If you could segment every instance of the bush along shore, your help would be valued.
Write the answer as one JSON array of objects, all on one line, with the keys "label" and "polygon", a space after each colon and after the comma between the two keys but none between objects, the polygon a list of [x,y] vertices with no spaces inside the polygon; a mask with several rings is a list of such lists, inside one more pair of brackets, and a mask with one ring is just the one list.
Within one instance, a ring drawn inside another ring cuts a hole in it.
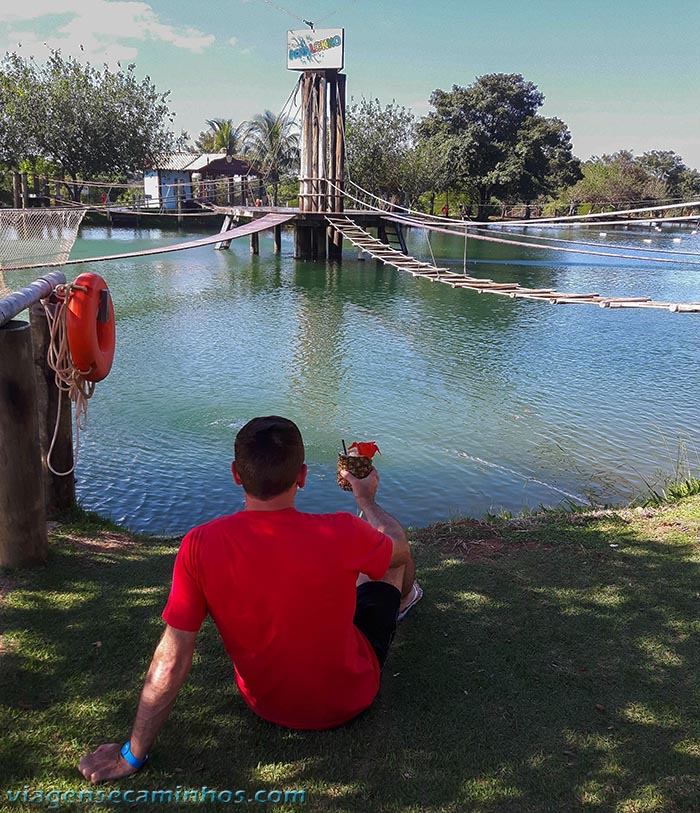
[{"label": "bush along shore", "polygon": [[[177,801],[185,790],[245,791],[246,800],[260,790],[271,791],[275,810],[300,810],[299,798],[281,803],[277,791],[302,791],[307,810],[408,813],[532,811],[696,811],[700,793],[700,578],[700,495],[691,495],[673,502],[618,510],[537,513],[513,518],[461,519],[410,532],[425,596],[399,628],[375,704],[352,723],[331,732],[294,732],[272,726],[253,716],[236,691],[230,663],[209,620],[201,630],[193,670],[144,770],[133,778],[104,787],[104,792],[132,790],[173,793],[136,804],[137,811],[190,810],[193,803]],[[37,810],[38,792],[60,799],[60,810],[114,810],[113,804],[88,800],[97,790],[78,775],[77,761],[99,743],[127,739],[140,687],[163,623],[161,617],[179,540],[133,535],[88,513],[53,527],[50,560],[44,569],[4,573],[0,582],[0,760],[0,810]]]}]

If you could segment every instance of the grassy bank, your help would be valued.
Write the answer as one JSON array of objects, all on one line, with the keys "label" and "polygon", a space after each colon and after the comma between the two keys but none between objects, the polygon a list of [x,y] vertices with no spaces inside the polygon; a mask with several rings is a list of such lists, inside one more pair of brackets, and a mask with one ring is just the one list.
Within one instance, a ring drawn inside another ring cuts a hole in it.
[{"label": "grassy bank", "polygon": [[[243,789],[247,799],[258,790],[304,790],[305,804],[79,804],[62,802],[59,810],[296,810],[400,813],[562,811],[697,811],[700,797],[700,621],[700,497],[694,496],[670,506],[588,514],[547,514],[492,522],[460,521],[412,532],[425,598],[400,627],[376,703],[366,714],[338,731],[307,733],[280,730],[252,716],[234,689],[230,666],[212,624],[204,624],[192,673],[144,771],[105,790]],[[47,568],[3,576],[0,610],[0,810],[49,810],[50,802],[10,803],[6,790],[75,791],[95,789],[80,779],[75,766],[83,754],[101,742],[126,739],[143,676],[162,626],[160,618],[178,541],[133,537],[96,520],[56,528]]]}]

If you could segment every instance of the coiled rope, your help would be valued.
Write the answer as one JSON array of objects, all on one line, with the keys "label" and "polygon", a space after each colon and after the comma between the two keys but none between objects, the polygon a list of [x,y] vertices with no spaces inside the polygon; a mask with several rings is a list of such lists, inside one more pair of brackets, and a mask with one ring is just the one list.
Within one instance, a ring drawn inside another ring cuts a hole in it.
[{"label": "coiled rope", "polygon": [[[94,392],[95,382],[86,381],[81,372],[74,366],[68,343],[66,325],[67,306],[71,290],[87,291],[86,286],[71,284],[57,286],[55,292],[57,303],[47,299],[41,300],[49,327],[49,342],[47,356],[47,363],[54,372],[54,378],[59,394],[54,432],[47,455],[47,467],[55,476],[67,476],[74,472],[78,460],[80,435],[87,425],[88,402]],[[73,454],[73,466],[65,472],[55,471],[51,459],[58,433],[60,423],[62,402],[64,392],[74,405],[75,440]]]}]

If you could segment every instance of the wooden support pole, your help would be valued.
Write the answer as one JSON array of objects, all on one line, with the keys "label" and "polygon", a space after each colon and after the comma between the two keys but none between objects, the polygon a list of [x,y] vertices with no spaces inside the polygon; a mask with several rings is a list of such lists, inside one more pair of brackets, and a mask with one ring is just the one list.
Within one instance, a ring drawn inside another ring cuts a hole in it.
[{"label": "wooden support pole", "polygon": [[39,437],[43,475],[46,513],[49,518],[59,516],[76,507],[75,479],[73,472],[59,477],[48,469],[47,458],[54,434],[57,414],[60,405],[60,418],[51,458],[52,469],[59,472],[69,472],[73,467],[73,446],[71,402],[66,392],[60,392],[55,382],[55,374],[46,361],[50,340],[48,321],[42,303],[36,303],[30,310],[30,321],[36,382]]},{"label": "wooden support pole", "polygon": [[[344,181],[345,127],[346,76],[336,72],[334,83],[335,87],[331,97],[331,151],[330,160],[332,168],[330,174],[334,181],[334,186],[331,190],[331,203],[329,208],[335,213],[343,212],[344,206],[342,190]],[[331,230],[329,237],[329,257],[338,260],[342,259],[343,239],[342,233],[337,230]]]},{"label": "wooden support pole", "polygon": [[176,197],[177,213],[177,220],[178,224],[184,223],[183,210],[183,205],[184,187],[180,183],[176,183],[174,189]]},{"label": "wooden support pole", "polygon": [[57,180],[55,181],[54,196],[55,200],[54,201],[54,206],[59,206],[61,197],[61,181]]},{"label": "wooden support pole", "polygon": [[310,211],[309,186],[311,151],[311,90],[313,82],[312,73],[304,72],[301,83],[302,92],[301,97],[302,126],[300,144],[300,175],[299,208],[300,212]]},{"label": "wooden support pole", "polygon": [[274,253],[278,255],[281,251],[281,234],[282,230],[280,225],[274,226]]},{"label": "wooden support pole", "polygon": [[[327,174],[327,92],[326,73],[321,71],[318,75],[318,92],[317,105],[318,133],[317,164],[315,172],[318,188],[317,206],[316,211],[327,211],[327,186],[326,182]],[[325,235],[324,237],[323,255],[325,258]]]},{"label": "wooden support pole", "polygon": [[21,186],[22,204],[22,208],[28,208],[29,204],[28,180],[27,173],[21,173]]},{"label": "wooden support pole", "polygon": [[12,321],[0,330],[0,567],[15,568],[45,563],[48,552],[48,542],[36,403],[36,385],[34,376],[30,327],[26,322]]},{"label": "wooden support pole", "polygon": [[313,230],[311,227],[302,225],[298,220],[295,226],[295,259],[312,259],[313,255],[313,251],[312,234]]},{"label": "wooden support pole", "polygon": [[338,100],[337,129],[335,167],[336,183],[341,190],[336,192],[337,197],[334,211],[341,213],[344,209],[343,193],[344,185],[345,148],[346,97],[346,83],[347,77],[343,74],[338,73],[337,78]]},{"label": "wooden support pole", "polygon": [[[223,222],[221,227],[220,232],[223,233],[227,231],[231,228],[232,222],[232,218],[230,215],[226,215]],[[223,240],[214,244],[215,250],[226,250],[230,249],[231,240]]]},{"label": "wooden support pole", "polygon": [[327,91],[329,99],[329,169],[328,176],[331,183],[328,190],[328,211],[335,212],[336,196],[335,185],[337,181],[336,175],[337,169],[336,155],[337,151],[338,123],[337,124],[338,108],[337,71],[333,70],[329,70],[326,74],[327,84]]},{"label": "wooden support pole", "polygon": [[313,179],[311,183],[311,187],[309,191],[312,193],[310,211],[316,212],[319,211],[319,163],[320,133],[319,104],[320,86],[319,75],[316,73],[311,74],[313,82],[312,86],[311,109],[311,151],[310,174]]},{"label": "wooden support pole", "polygon": [[259,255],[259,232],[255,232],[250,235],[250,251],[251,255]]},{"label": "wooden support pole", "polygon": [[19,172],[12,172],[12,204],[15,209],[19,209],[22,204],[22,183]]}]

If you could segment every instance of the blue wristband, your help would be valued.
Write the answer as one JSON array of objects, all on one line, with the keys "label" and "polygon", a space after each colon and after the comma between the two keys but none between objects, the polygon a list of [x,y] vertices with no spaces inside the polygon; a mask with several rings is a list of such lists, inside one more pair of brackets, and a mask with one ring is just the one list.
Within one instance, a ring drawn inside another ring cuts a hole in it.
[{"label": "blue wristband", "polygon": [[138,759],[131,751],[129,739],[122,747],[120,754],[131,767],[138,769],[148,760],[148,754],[143,759]]}]

